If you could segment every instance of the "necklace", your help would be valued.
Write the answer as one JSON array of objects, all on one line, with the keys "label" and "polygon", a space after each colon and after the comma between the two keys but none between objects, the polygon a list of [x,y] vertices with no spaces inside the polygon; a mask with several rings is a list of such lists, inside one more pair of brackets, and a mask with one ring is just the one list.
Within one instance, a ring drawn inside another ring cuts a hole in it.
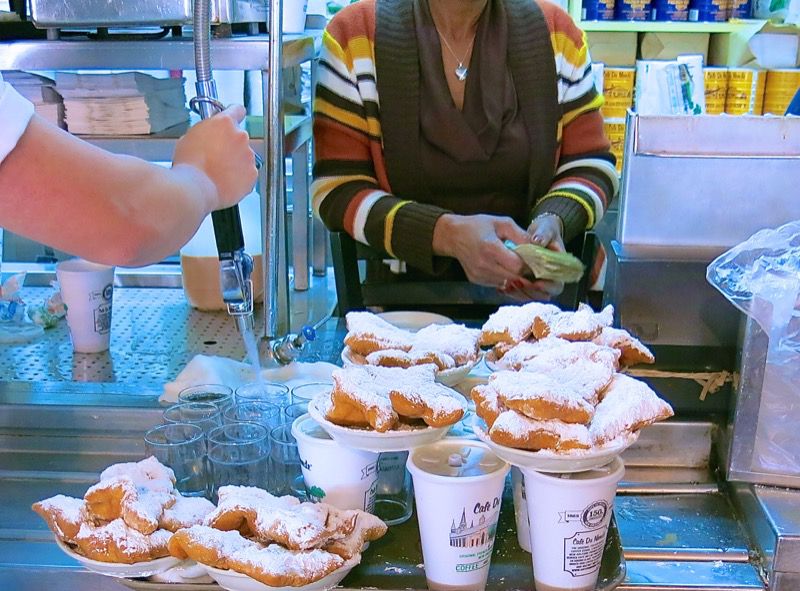
[{"label": "necklace", "polygon": [[454,71],[458,80],[464,82],[468,74],[468,68],[464,63],[464,62],[471,51],[474,43],[474,36],[462,59],[459,59],[452,49],[444,36],[436,30],[440,38],[443,43],[453,57],[458,63]]}]

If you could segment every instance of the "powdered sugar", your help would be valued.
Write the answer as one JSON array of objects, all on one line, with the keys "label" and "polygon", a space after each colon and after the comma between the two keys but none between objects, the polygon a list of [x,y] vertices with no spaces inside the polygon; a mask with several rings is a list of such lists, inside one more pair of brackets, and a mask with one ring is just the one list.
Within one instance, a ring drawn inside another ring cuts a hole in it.
[{"label": "powdered sugar", "polygon": [[599,335],[594,338],[594,343],[613,348],[621,352],[621,364],[626,365],[637,363],[654,363],[655,359],[650,350],[646,347],[637,339],[624,330],[610,327],[604,327]]},{"label": "powdered sugar", "polygon": [[43,500],[38,503],[44,511],[48,512],[52,511],[58,513],[61,518],[72,523],[78,523],[87,520],[86,503],[84,500],[59,494],[50,498]]},{"label": "powdered sugar", "polygon": [[175,478],[173,471],[159,462],[153,455],[141,461],[135,462],[114,464],[105,469],[100,476],[101,481],[120,476],[125,476],[132,480],[137,487],[144,488],[155,491],[171,492],[174,488]]},{"label": "powdered sugar", "polygon": [[358,353],[365,355],[375,350],[386,349],[394,349],[409,350],[413,343],[413,335],[409,332],[396,327],[370,312],[347,312],[346,317],[348,332],[344,342]]},{"label": "powdered sugar", "polygon": [[218,556],[227,557],[231,556],[235,553],[250,548],[261,546],[255,542],[245,538],[237,531],[222,531],[203,525],[196,525],[183,531],[187,535],[196,543],[201,546],[213,550]]},{"label": "powdered sugar", "polygon": [[556,420],[549,420],[543,421],[531,419],[519,413],[510,410],[502,413],[497,419],[491,429],[490,433],[505,433],[516,439],[523,440],[537,433],[545,433],[557,437],[560,445],[566,442],[573,442],[582,447],[589,447],[591,443],[588,430],[585,425],[575,424],[569,424]]},{"label": "powdered sugar", "polygon": [[579,304],[577,310],[573,312],[561,312],[542,320],[534,326],[534,336],[541,338],[548,336],[553,336],[573,341],[586,340],[591,340],[599,334],[604,326],[610,326],[613,321],[613,307],[608,306],[599,313],[595,313],[590,306]]},{"label": "powdered sugar", "polygon": [[252,569],[259,571],[268,577],[297,577],[301,579],[314,580],[321,578],[344,564],[344,560],[340,557],[319,549],[308,551],[291,551],[275,544],[265,547],[254,547],[246,548],[236,552],[232,557],[236,571],[241,564]]},{"label": "powdered sugar", "polygon": [[532,302],[521,306],[501,306],[495,313],[491,314],[481,329],[480,342],[481,346],[489,346],[501,342],[517,343],[527,338],[531,333],[534,323],[537,318],[543,319],[560,312],[559,308],[553,305],[536,302]]},{"label": "powdered sugar", "polygon": [[508,406],[514,406],[514,402],[535,401],[545,401],[562,408],[565,414],[569,412],[580,412],[591,418],[594,411],[593,406],[585,401],[582,391],[576,390],[571,384],[557,381],[543,374],[534,373],[502,371],[490,376],[488,385],[498,392],[500,400]]},{"label": "powdered sugar", "polygon": [[669,404],[659,398],[653,390],[645,383],[622,374],[616,374],[603,399],[596,408],[595,416],[590,427],[590,433],[593,441],[598,444],[611,440],[624,433],[672,416],[673,412]]},{"label": "powdered sugar", "polygon": [[211,513],[215,508],[214,504],[202,497],[185,497],[177,495],[176,502],[171,508],[164,510],[160,522],[173,531],[179,528],[186,528],[195,525],[202,524],[207,515]]},{"label": "powdered sugar", "polygon": [[278,541],[294,549],[309,549],[319,545],[322,540],[326,539],[327,530],[326,525],[328,514],[327,506],[322,504],[303,503],[295,507],[288,509],[280,509],[272,507],[258,507],[255,528],[258,539],[263,542]]},{"label": "powdered sugar", "polygon": [[131,556],[141,555],[150,553],[154,548],[165,547],[172,533],[162,530],[158,530],[148,535],[142,533],[130,527],[121,519],[116,519],[106,524],[97,526],[84,522],[75,538],[77,545],[89,544],[96,548],[104,548],[110,545],[116,547],[122,555]]},{"label": "powdered sugar", "polygon": [[432,324],[418,331],[414,336],[414,342],[411,351],[420,351],[431,350],[444,353],[455,360],[456,365],[463,365],[475,360],[478,355],[478,338],[481,330],[469,328],[461,324],[452,324],[442,325]]}]

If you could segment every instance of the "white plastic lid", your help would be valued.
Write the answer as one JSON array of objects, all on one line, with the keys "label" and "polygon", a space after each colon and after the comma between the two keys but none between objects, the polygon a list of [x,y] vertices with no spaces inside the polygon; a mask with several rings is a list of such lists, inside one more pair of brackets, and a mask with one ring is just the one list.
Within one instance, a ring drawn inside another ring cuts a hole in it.
[{"label": "white plastic lid", "polygon": [[411,461],[416,468],[426,473],[439,476],[462,478],[477,477],[484,476],[502,470],[508,469],[508,465],[496,455],[485,445],[479,442],[465,439],[445,439],[438,442],[420,447],[412,451]]}]

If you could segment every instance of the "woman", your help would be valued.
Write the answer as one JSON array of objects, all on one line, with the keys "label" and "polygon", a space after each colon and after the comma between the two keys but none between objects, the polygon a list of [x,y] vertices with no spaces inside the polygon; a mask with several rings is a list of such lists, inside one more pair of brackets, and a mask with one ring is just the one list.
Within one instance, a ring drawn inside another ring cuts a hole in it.
[{"label": "woman", "polygon": [[316,159],[312,192],[315,210],[330,229],[345,232],[426,274],[448,273],[447,268],[455,258],[470,282],[498,287],[523,299],[543,299],[561,291],[562,285],[526,279],[520,259],[502,244],[506,240],[537,243],[557,251],[577,235],[592,227],[600,218],[617,188],[617,176],[598,110],[603,99],[595,90],[585,37],[563,10],[544,0],[362,0],[339,11],[326,28],[318,73],[314,124]]},{"label": "woman", "polygon": [[235,106],[194,126],[177,142],[172,167],[167,169],[133,157],[112,154],[80,140],[35,115],[33,106],[0,77],[0,226],[45,244],[97,262],[125,266],[140,266],[160,260],[185,244],[210,212],[234,205],[251,190],[257,176],[254,158],[249,146],[247,133],[237,126],[246,114],[243,107]]}]

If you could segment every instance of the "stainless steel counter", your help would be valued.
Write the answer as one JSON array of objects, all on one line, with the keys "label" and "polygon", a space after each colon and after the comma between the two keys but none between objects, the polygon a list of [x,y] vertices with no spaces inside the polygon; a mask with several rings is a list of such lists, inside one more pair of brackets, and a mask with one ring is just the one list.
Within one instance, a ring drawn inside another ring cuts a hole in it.
[{"label": "stainless steel counter", "polygon": [[[157,397],[164,382],[172,379],[193,355],[200,353],[242,358],[244,353],[231,321],[224,313],[208,314],[191,310],[178,289],[115,289],[111,349],[103,355],[73,355],[63,324],[32,344],[0,346],[0,590],[22,591],[47,589],[120,590],[125,588],[111,579],[85,572],[57,549],[43,521],[30,510],[31,502],[59,493],[80,496],[108,464],[142,458],[142,432],[161,420]],[[637,444],[624,454],[628,471],[617,496],[616,517],[627,561],[627,577],[620,589],[629,591],[674,590],[763,590],[754,549],[724,486],[719,486],[713,466],[712,444],[716,426],[706,421],[672,421],[646,429]],[[344,332],[342,324],[335,319],[325,324],[307,359],[337,361]],[[48,290],[25,288],[28,301],[44,297]],[[499,580],[492,583],[498,589],[514,588]],[[784,550],[780,556],[783,564],[792,557]]]}]

